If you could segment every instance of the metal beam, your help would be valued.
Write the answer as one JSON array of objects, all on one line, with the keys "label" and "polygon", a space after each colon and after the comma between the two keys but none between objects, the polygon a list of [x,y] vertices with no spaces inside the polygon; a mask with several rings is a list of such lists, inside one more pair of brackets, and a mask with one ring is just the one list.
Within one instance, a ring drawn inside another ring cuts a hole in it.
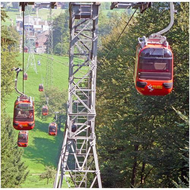
[{"label": "metal beam", "polygon": [[130,2],[112,2],[111,5],[110,9],[118,8],[119,9],[128,9],[132,8],[133,9],[137,9],[139,8],[141,13],[143,13],[146,9],[151,7],[151,2],[134,2],[136,3]]}]

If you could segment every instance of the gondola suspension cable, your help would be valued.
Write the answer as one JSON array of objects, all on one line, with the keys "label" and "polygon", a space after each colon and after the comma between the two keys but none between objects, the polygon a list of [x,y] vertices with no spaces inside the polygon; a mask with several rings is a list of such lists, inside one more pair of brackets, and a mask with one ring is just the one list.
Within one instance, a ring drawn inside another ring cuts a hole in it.
[{"label": "gondola suspension cable", "polygon": [[24,65],[24,33],[25,35],[24,28],[24,13],[25,9],[24,11],[25,7],[25,6],[22,7],[23,17],[23,34],[22,39],[23,37],[22,42],[23,42],[22,46],[23,44],[22,51],[22,55],[23,69],[23,95],[24,93],[24,89],[25,91],[24,84],[24,76],[25,72]]},{"label": "gondola suspension cable", "polygon": [[[50,87],[51,87],[52,83],[52,70],[53,68],[51,67],[52,61],[50,64],[50,59],[51,61],[53,60],[52,55],[52,13],[51,2],[50,5],[50,14],[49,12],[50,16],[49,14],[50,18],[49,16],[50,21],[48,22],[50,22],[49,27],[49,32],[48,47],[47,57],[45,58],[47,58],[46,71],[46,82],[44,90],[44,93],[46,101],[47,106],[49,107],[49,97],[47,97],[46,92],[47,88]],[[51,55],[51,59],[50,57]]]}]

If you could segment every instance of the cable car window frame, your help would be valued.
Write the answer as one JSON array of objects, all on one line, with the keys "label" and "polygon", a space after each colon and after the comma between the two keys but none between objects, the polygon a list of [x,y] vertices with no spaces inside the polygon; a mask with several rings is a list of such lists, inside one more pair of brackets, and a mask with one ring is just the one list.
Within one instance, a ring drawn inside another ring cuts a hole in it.
[{"label": "cable car window frame", "polygon": [[[28,122],[33,122],[34,120],[34,110],[33,106],[32,106],[29,104],[17,104],[14,109],[14,119],[15,121]],[[22,105],[28,105],[28,107],[27,108],[19,107]],[[22,113],[18,114],[20,113],[18,112],[24,112]],[[31,114],[32,112],[32,116]]]},{"label": "cable car window frame", "polygon": [[[167,59],[163,58],[165,59],[148,59],[153,61],[151,62],[154,68],[152,70],[150,69],[142,69],[140,68],[141,64],[140,63],[140,59],[139,62],[138,72],[138,76],[140,79],[153,80],[171,80],[172,78],[172,59]],[[155,68],[154,64],[158,62],[158,60],[165,60],[163,61],[167,60],[168,62],[167,67],[166,65],[166,70],[162,70],[156,69]]]},{"label": "cable car window frame", "polygon": [[[17,109],[29,110],[30,111],[30,110],[33,110],[33,105],[31,105],[31,103],[20,103],[16,105],[15,108],[17,108]],[[23,105],[27,105],[27,107],[25,107]],[[19,106],[19,107],[18,107]],[[23,106],[23,107],[22,106]]]},{"label": "cable car window frame", "polygon": [[[25,134],[19,134],[18,137],[18,142],[21,143],[27,143],[28,141],[28,136]],[[25,137],[24,139],[23,137],[24,135]],[[22,139],[21,137],[22,136]]]},{"label": "cable car window frame", "polygon": [[[172,78],[172,62],[173,56],[172,58],[172,53],[170,50],[163,48],[147,48],[143,50],[142,50],[139,55],[138,72],[138,76],[140,79],[151,80],[171,80]],[[160,69],[155,67],[155,63],[166,63],[166,68],[164,69]],[[152,52],[156,51],[156,50],[161,53],[162,51],[162,54],[152,54]],[[145,66],[148,65],[148,64],[153,66],[146,66],[150,68],[148,69],[147,67],[145,70]],[[150,56],[150,51],[151,53],[151,55]],[[142,67],[143,65],[144,67],[144,68]],[[149,50],[153,50],[151,51]],[[161,51],[158,51],[159,50]]]},{"label": "cable car window frame", "polygon": [[[56,126],[52,125],[50,125],[49,128],[49,132],[56,132]],[[54,131],[51,130],[54,129]]]},{"label": "cable car window frame", "polygon": [[[168,58],[172,58],[172,53],[169,49],[163,48],[154,48],[150,47],[152,48],[146,48],[140,52],[139,58],[140,57],[161,57]],[[155,54],[157,51],[161,53],[162,51],[162,54]],[[143,55],[144,54],[146,55]]]},{"label": "cable car window frame", "polygon": [[42,112],[44,113],[48,113],[48,108],[42,108]]}]

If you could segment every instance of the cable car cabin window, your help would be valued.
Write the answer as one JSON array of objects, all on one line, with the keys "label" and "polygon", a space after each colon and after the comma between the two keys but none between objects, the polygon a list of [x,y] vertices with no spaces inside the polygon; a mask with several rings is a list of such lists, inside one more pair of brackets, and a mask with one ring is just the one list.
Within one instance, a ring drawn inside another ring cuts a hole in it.
[{"label": "cable car cabin window", "polygon": [[147,48],[141,52],[139,59],[138,76],[139,78],[143,79],[162,80],[171,80],[172,78],[172,54],[169,50],[161,48]]},{"label": "cable car cabin window", "polygon": [[33,121],[34,117],[34,112],[33,107],[30,106],[30,104],[20,104],[16,105],[14,112],[15,110],[15,120],[18,121]]},{"label": "cable car cabin window", "polygon": [[27,136],[24,134],[19,134],[18,138],[18,142],[27,142]]},{"label": "cable car cabin window", "polygon": [[46,108],[42,108],[42,112],[45,113],[49,112],[48,111],[48,109]]},{"label": "cable car cabin window", "polygon": [[50,126],[49,129],[50,132],[55,132],[56,131],[56,127],[54,126]]}]

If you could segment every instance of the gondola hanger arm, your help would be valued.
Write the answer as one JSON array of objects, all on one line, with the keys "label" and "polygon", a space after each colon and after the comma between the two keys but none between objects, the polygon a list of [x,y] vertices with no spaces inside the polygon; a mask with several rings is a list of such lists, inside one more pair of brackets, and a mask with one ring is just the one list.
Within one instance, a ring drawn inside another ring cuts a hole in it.
[{"label": "gondola hanger arm", "polygon": [[14,68],[10,70],[14,71],[12,70],[16,71],[17,75],[16,73],[15,86],[15,88],[16,92],[20,94],[20,95],[27,96],[25,94],[21,92],[17,89],[18,75],[20,71],[24,71],[20,68],[15,68],[14,66]]},{"label": "gondola hanger arm", "polygon": [[165,33],[170,30],[174,23],[174,11],[175,13],[174,7],[174,3],[172,2],[170,2],[170,22],[168,26],[162,30],[158,32],[151,35],[151,36],[156,35],[161,35]]}]

